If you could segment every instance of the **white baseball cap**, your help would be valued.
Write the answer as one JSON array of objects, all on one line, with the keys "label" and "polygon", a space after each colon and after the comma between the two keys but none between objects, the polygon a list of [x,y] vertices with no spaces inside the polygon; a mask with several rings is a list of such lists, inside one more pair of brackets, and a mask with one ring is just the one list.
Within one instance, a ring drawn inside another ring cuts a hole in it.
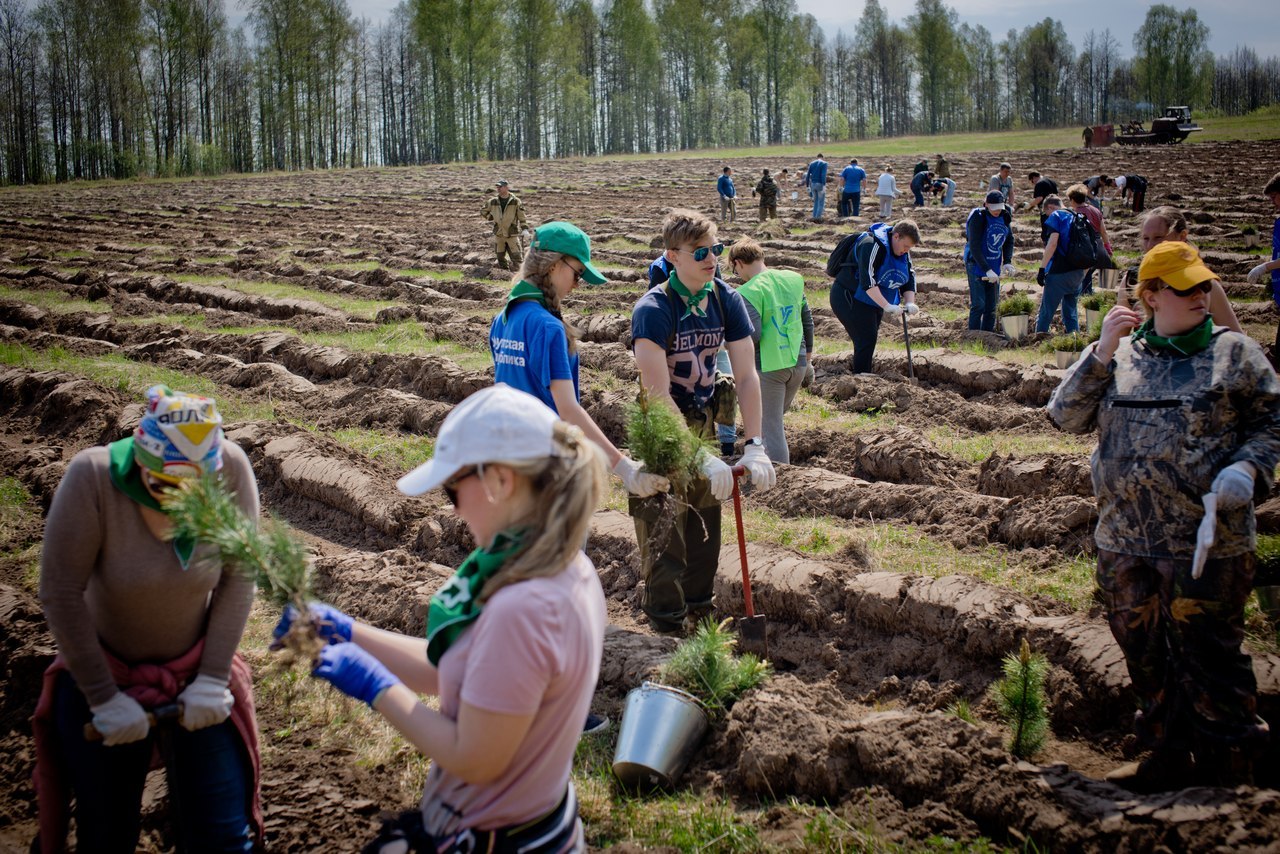
[{"label": "white baseball cap", "polygon": [[1114,177],[1115,186],[1120,189],[1122,189],[1127,185],[1127,179],[1124,175]]},{"label": "white baseball cap", "polygon": [[409,495],[418,495],[439,487],[465,467],[496,461],[524,462],[557,456],[552,433],[559,417],[538,398],[503,383],[475,392],[455,407],[445,419],[438,434],[433,457],[404,476],[397,483],[398,490]]}]

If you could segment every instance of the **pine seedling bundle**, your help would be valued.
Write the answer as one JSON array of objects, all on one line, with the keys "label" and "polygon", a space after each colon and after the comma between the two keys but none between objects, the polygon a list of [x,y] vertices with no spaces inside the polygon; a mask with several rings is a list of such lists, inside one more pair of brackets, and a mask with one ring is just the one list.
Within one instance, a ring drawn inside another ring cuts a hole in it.
[{"label": "pine seedling bundle", "polygon": [[648,472],[666,477],[671,485],[670,493],[661,493],[643,500],[656,503],[658,511],[656,520],[648,532],[649,547],[660,553],[666,546],[673,531],[678,507],[688,507],[687,497],[690,484],[700,475],[699,456],[704,450],[704,445],[689,429],[683,417],[661,401],[654,401],[642,387],[636,403],[629,405],[627,430],[628,446],[633,458],[642,462]]},{"label": "pine seedling bundle", "polygon": [[1018,757],[1027,760],[1043,746],[1048,732],[1049,723],[1043,683],[1048,670],[1048,661],[1041,653],[1032,654],[1028,642],[1023,637],[1019,654],[1008,654],[1003,661],[1004,677],[991,688],[1001,717],[1010,729],[1009,751]]},{"label": "pine seedling bundle", "polygon": [[731,618],[717,623],[709,617],[700,622],[694,634],[680,643],[672,657],[661,668],[659,678],[664,684],[684,690],[698,698],[712,717],[721,717],[747,691],[762,683],[772,673],[770,665],[753,654],[735,655],[736,638],[728,629]]}]

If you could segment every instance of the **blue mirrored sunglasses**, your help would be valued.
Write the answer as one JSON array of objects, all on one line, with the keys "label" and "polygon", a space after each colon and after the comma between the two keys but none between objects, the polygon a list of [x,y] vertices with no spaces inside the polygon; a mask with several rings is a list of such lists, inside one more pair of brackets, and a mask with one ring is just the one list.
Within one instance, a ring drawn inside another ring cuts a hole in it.
[{"label": "blue mirrored sunglasses", "polygon": [[718,257],[724,252],[724,246],[722,243],[717,243],[709,247],[700,247],[694,250],[680,250],[688,252],[692,255],[694,260],[700,262],[707,258],[708,253]]}]

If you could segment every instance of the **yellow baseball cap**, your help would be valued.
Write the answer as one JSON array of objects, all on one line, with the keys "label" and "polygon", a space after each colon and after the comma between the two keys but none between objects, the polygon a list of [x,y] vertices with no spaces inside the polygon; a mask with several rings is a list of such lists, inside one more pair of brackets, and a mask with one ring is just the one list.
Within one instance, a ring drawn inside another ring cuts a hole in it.
[{"label": "yellow baseball cap", "polygon": [[1157,245],[1145,254],[1140,264],[1138,280],[1159,279],[1172,289],[1179,291],[1190,290],[1205,281],[1218,278],[1202,261],[1196,248],[1185,242],[1168,240]]}]

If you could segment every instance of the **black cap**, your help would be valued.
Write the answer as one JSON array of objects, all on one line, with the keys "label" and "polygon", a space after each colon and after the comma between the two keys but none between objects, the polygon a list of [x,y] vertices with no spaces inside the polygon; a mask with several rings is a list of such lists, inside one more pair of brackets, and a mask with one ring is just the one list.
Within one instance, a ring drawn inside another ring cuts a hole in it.
[{"label": "black cap", "polygon": [[505,180],[499,180],[496,185],[497,187],[509,186],[508,181],[504,179]]}]

